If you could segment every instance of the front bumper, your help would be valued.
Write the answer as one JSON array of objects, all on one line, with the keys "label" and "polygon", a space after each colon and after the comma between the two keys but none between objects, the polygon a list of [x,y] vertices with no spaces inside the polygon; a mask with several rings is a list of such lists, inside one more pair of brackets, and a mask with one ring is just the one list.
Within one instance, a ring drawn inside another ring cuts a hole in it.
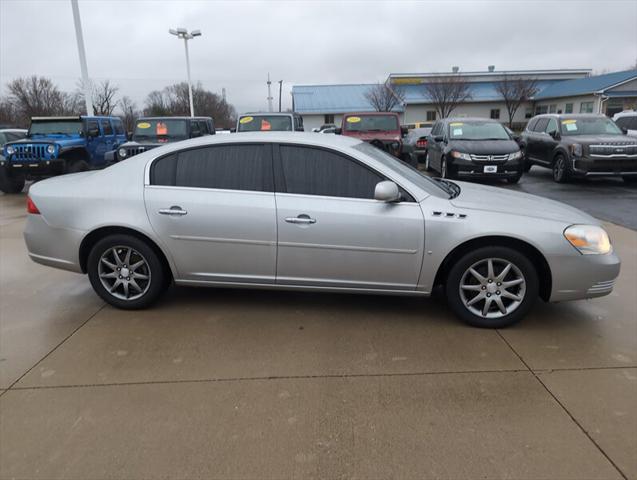
[{"label": "front bumper", "polygon": [[10,158],[0,161],[0,168],[4,168],[13,175],[20,174],[32,177],[58,175],[64,173],[65,161],[58,159],[38,159],[27,161],[15,161]]},{"label": "front bumper", "polygon": [[[493,162],[483,161],[479,162],[460,159],[454,159],[449,166],[451,173],[456,175],[459,178],[513,178],[522,174],[523,165],[522,164],[522,159],[511,160],[507,160],[503,162]],[[495,167],[496,172],[485,172],[485,166]]]},{"label": "front bumper", "polygon": [[612,158],[608,156],[597,156],[591,155],[590,157],[572,158],[572,171],[575,176],[589,177],[596,176],[628,176],[637,175],[637,156],[613,156]]},{"label": "front bumper", "polygon": [[548,258],[552,273],[552,289],[550,301],[555,302],[598,297],[607,295],[611,293],[620,271],[621,262],[618,256],[614,252],[604,255],[562,255]]}]

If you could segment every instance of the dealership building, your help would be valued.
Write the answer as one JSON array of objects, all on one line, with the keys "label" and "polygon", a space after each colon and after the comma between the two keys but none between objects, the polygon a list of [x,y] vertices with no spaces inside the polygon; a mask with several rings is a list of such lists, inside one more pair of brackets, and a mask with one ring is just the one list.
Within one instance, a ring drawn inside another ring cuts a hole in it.
[{"label": "dealership building", "polygon": [[[637,96],[637,70],[633,70],[592,76],[590,69],[532,70],[498,71],[491,67],[485,72],[463,72],[456,69],[450,72],[432,73],[391,73],[384,83],[393,89],[401,92],[403,100],[394,110],[399,113],[404,124],[436,120],[436,111],[424,85],[439,78],[454,75],[460,76],[467,82],[470,98],[454,109],[453,116],[471,116],[498,119],[503,122],[508,122],[508,114],[502,97],[497,90],[497,84],[506,78],[534,79],[538,91],[530,101],[520,106],[513,120],[518,125],[523,124],[536,113],[552,112],[571,113],[605,113],[611,115],[619,111],[635,107]],[[312,85],[296,85],[292,87],[293,109],[303,116],[305,129],[310,130],[327,123],[340,124],[343,114],[350,112],[370,112],[374,110],[365,97],[365,93],[375,84]]]}]

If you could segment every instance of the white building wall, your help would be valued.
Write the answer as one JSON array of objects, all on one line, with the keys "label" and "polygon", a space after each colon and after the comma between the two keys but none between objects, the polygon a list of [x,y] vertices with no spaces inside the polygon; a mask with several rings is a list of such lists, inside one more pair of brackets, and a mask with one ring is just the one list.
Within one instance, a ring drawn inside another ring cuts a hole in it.
[{"label": "white building wall", "polygon": [[[581,113],[581,104],[587,102],[593,102],[593,113],[600,113],[600,96],[591,95],[568,97],[540,100],[536,102],[536,108],[545,106],[549,109],[547,113],[558,113],[556,112],[566,113],[566,104],[573,104],[573,109],[572,113],[577,114]],[[554,112],[551,112],[551,106],[554,106]]]},{"label": "white building wall", "polygon": [[[499,120],[504,123],[509,122],[508,114],[504,102],[472,102],[470,103],[464,103],[458,106],[451,114],[450,116],[490,118],[491,109],[500,109],[500,115]],[[427,120],[427,111],[432,111],[436,108],[431,104],[407,104],[404,116],[404,123],[412,123]],[[514,118],[514,123],[523,123],[528,120],[525,116],[527,108],[531,108],[530,104],[526,103],[521,105],[517,111]]]},{"label": "white building wall", "polygon": [[[311,132],[313,128],[318,128],[322,126],[325,122],[325,114],[301,114],[303,119],[304,127],[305,132]],[[342,120],[342,114],[334,114],[334,124],[338,127],[340,127]]]}]

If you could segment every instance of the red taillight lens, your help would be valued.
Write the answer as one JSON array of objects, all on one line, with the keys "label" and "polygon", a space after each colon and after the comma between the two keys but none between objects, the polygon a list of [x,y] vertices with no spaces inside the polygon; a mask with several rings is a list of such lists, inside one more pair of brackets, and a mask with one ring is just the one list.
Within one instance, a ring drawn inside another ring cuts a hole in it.
[{"label": "red taillight lens", "polygon": [[27,196],[27,212],[30,214],[40,214],[40,212],[38,209],[35,204],[29,196]]},{"label": "red taillight lens", "polygon": [[427,140],[425,139],[419,139],[416,143],[417,147],[422,148],[426,148],[427,146]]}]

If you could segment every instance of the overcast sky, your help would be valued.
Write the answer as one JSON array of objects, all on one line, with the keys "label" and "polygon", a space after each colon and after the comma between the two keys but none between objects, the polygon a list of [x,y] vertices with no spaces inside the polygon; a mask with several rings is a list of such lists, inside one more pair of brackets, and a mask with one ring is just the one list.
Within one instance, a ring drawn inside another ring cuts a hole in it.
[{"label": "overcast sky", "polygon": [[[141,107],[147,92],[186,79],[183,42],[168,34],[168,28],[202,29],[203,36],[189,42],[193,80],[218,93],[225,86],[228,100],[240,111],[267,109],[266,77],[269,71],[274,82],[284,79],[283,104],[289,107],[292,84],[363,83],[381,81],[391,72],[449,71],[453,64],[464,70],[484,70],[493,63],[497,69],[590,68],[598,72],[631,68],[637,60],[637,1],[349,1],[191,1],[79,0],[90,77],[94,80],[110,79],[120,87],[120,93],[131,96]],[[15,77],[36,74],[52,78],[63,90],[74,90],[80,71],[70,0],[0,0],[0,93],[6,93],[5,83]],[[275,104],[279,95],[273,82]]]}]

